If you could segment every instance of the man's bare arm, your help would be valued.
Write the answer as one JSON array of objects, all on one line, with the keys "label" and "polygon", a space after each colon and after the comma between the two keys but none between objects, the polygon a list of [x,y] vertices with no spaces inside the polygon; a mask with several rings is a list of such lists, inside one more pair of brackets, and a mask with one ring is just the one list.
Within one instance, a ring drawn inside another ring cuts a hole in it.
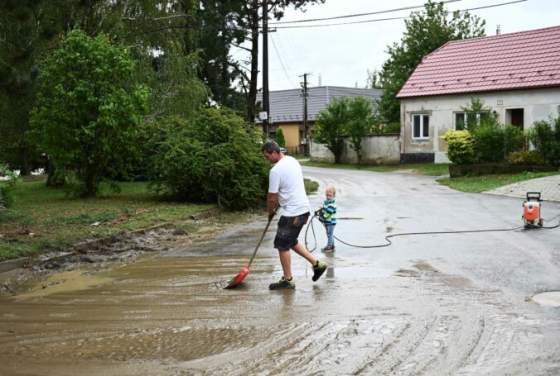
[{"label": "man's bare arm", "polygon": [[279,204],[278,201],[278,193],[269,193],[271,192],[267,193],[267,211],[269,215],[269,218],[272,218],[277,209]]}]

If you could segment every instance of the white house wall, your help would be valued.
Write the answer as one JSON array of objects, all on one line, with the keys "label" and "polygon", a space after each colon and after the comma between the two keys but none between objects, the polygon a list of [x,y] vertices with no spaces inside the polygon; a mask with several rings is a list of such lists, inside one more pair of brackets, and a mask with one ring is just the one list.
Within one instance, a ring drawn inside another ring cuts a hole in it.
[{"label": "white house wall", "polygon": [[[436,163],[449,162],[446,155],[447,145],[440,137],[444,135],[447,130],[454,128],[454,112],[463,112],[462,107],[468,107],[473,97],[481,98],[485,106],[490,108],[497,113],[499,122],[506,123],[506,113],[507,109],[524,108],[524,129],[530,129],[535,121],[547,120],[551,117],[556,117],[560,115],[560,88],[521,90],[503,92],[483,93],[463,95],[434,96],[430,97],[406,98],[401,99],[401,124],[405,124],[401,129],[401,153],[434,153]],[[418,113],[430,114],[429,138],[425,140],[412,140],[412,129],[411,125],[412,115]]]}]

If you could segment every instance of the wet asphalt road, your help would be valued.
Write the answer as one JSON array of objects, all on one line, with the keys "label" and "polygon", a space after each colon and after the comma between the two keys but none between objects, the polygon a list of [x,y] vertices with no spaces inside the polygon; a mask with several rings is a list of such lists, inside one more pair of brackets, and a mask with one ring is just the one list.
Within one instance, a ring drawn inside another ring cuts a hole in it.
[{"label": "wet asphalt road", "polygon": [[[311,270],[299,257],[293,256],[296,291],[268,291],[267,285],[282,274],[272,243],[274,228],[269,233],[243,287],[232,291],[221,288],[247,260],[266,222],[262,221],[233,228],[207,243],[192,247],[179,244],[170,252],[103,273],[66,273],[25,295],[0,299],[0,375],[468,375],[560,375],[560,308],[541,307],[530,299],[537,292],[560,290],[560,229],[404,237],[394,239],[391,247],[364,250],[339,244],[334,255],[321,255],[331,266],[324,277],[316,283],[311,282]],[[321,194],[311,198],[313,208],[319,206],[325,184],[335,184],[340,217],[362,218],[341,220],[334,231],[339,238],[360,245],[380,244],[387,233],[507,228],[520,226],[521,204],[519,199],[457,192],[436,184],[432,178],[405,174],[305,168],[305,175],[321,182]],[[549,218],[560,215],[560,204],[544,203],[543,216]],[[322,229],[315,225],[321,247],[326,239]]]}]

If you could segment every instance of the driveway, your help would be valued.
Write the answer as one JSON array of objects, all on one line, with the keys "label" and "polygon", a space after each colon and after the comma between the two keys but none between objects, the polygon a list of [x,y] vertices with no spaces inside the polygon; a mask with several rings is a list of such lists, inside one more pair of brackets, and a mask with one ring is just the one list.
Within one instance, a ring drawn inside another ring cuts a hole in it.
[{"label": "driveway", "polygon": [[489,194],[502,195],[511,197],[526,198],[526,192],[541,192],[542,199],[546,201],[555,201],[560,202],[560,174],[551,176],[528,180],[508,185],[490,191],[484,192]]},{"label": "driveway", "polygon": [[[262,221],[235,227],[207,243],[192,247],[179,244],[170,252],[103,273],[83,273],[77,278],[60,276],[19,297],[0,300],[0,374],[17,375],[295,375],[414,375],[451,374],[455,375],[560,374],[560,308],[540,306],[531,299],[537,293],[560,289],[560,229],[396,237],[391,247],[364,249],[337,244],[335,255],[321,255],[332,266],[318,283],[311,282],[312,271],[299,257],[293,257],[296,291],[269,291],[266,286],[281,275],[276,253],[272,248],[273,229],[269,232],[244,286],[233,291],[221,288],[247,260],[266,222]],[[335,235],[348,242],[360,245],[381,244],[386,233],[513,228],[521,225],[521,200],[509,197],[461,193],[436,184],[432,178],[406,174],[311,168],[304,168],[305,175],[321,182],[321,193],[326,184],[335,184],[340,219]],[[545,203],[548,217],[560,215],[560,203]],[[313,207],[319,206],[322,194],[311,197]],[[322,229],[316,226],[321,247],[325,239]]]}]

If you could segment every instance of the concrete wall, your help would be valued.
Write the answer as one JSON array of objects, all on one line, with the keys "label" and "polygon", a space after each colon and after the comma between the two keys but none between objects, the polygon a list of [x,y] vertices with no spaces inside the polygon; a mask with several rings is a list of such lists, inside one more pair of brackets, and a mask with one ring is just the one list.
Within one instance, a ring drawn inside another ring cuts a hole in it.
[{"label": "concrete wall", "polygon": [[[400,144],[398,135],[389,135],[385,136],[372,136],[364,138],[362,142],[362,162],[368,164],[398,164],[400,160]],[[310,149],[310,154],[311,160],[315,161],[334,162],[334,156],[326,146],[312,141]],[[350,141],[345,139],[345,146],[342,158],[342,163],[357,163],[357,156],[351,147]]]},{"label": "concrete wall", "polygon": [[[449,162],[446,155],[447,145],[441,138],[447,130],[455,128],[455,112],[463,112],[462,107],[469,107],[472,97],[478,97],[484,102],[485,107],[489,107],[497,113],[499,122],[506,124],[509,120],[507,109],[524,108],[524,130],[529,129],[537,121],[559,116],[560,107],[560,88],[543,89],[521,90],[486,93],[474,93],[466,95],[459,95],[437,96],[418,98],[406,98],[401,100],[401,153],[434,153],[436,163]],[[426,114],[430,115],[429,138],[425,140],[412,140],[412,114]]]}]

